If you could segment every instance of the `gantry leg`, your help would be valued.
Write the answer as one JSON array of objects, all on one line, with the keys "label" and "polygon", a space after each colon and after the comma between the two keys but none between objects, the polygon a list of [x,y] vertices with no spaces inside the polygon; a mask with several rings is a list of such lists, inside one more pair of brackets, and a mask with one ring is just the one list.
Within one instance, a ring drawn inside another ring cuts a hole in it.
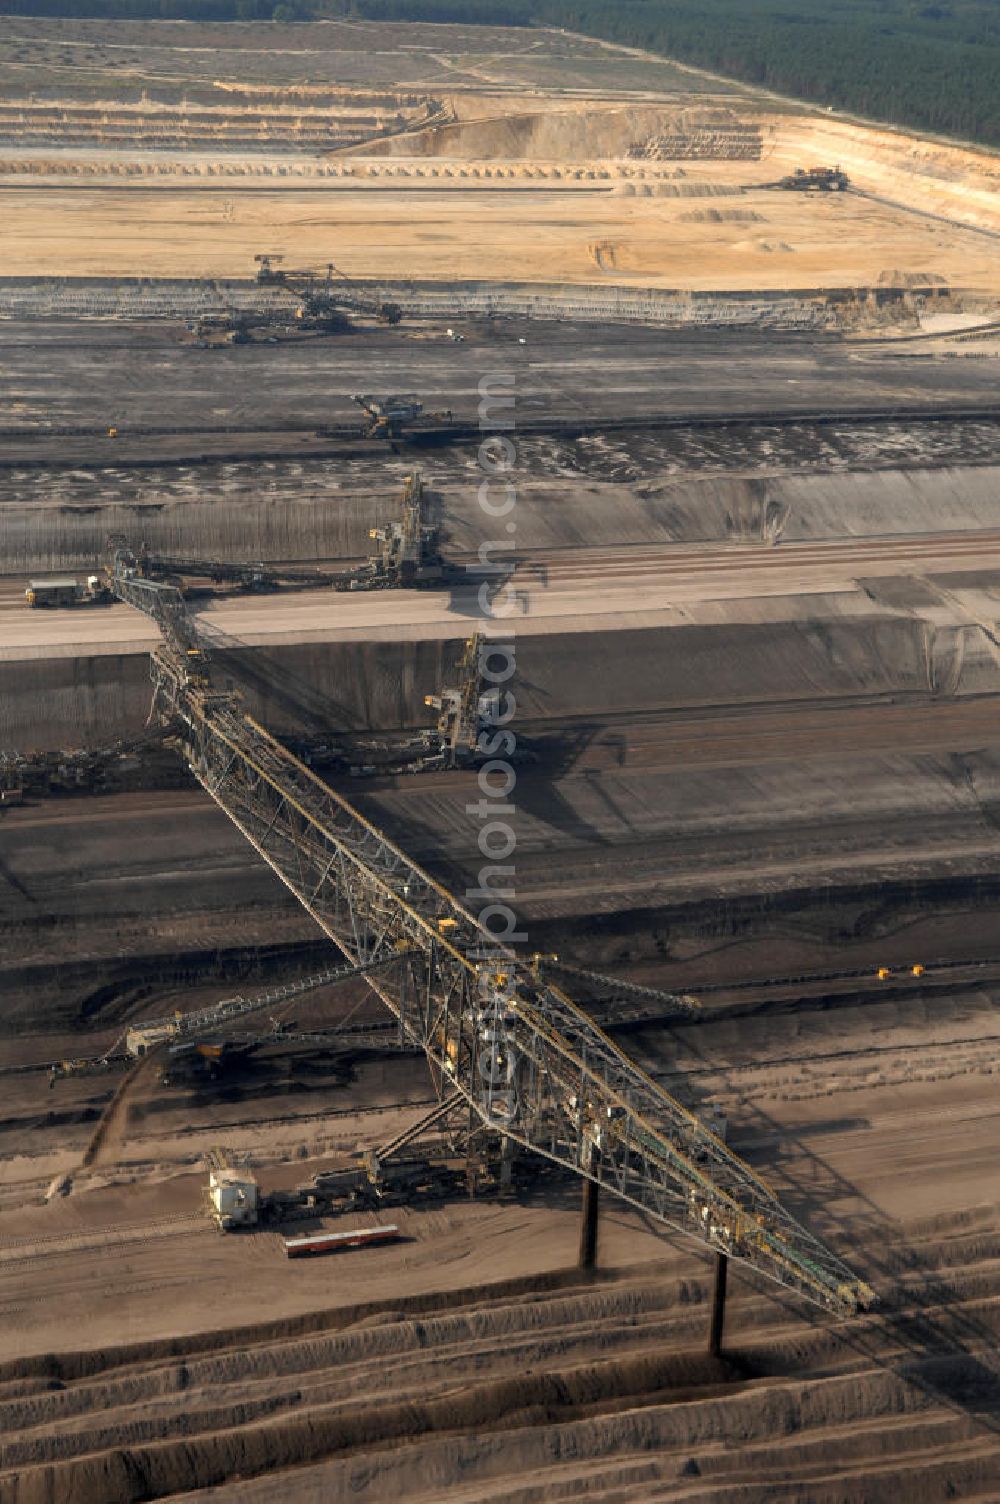
[{"label": "gantry leg", "polygon": [[716,1358],[721,1357],[724,1322],[728,1264],[728,1258],[725,1253],[717,1252],[716,1256],[709,1339],[709,1355]]},{"label": "gantry leg", "polygon": [[579,1267],[583,1270],[592,1271],[596,1265],[598,1230],[599,1198],[599,1186],[597,1182],[585,1177],[582,1182],[582,1195],[579,1258]]}]

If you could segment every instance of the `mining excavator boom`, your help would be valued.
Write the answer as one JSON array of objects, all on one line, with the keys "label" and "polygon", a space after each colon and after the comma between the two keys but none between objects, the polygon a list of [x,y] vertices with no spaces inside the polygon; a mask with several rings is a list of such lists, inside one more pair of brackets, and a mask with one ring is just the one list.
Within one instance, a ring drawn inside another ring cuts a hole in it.
[{"label": "mining excavator boom", "polygon": [[[370,529],[369,538],[379,546],[362,565],[333,573],[262,563],[243,563],[158,553],[143,546],[134,551],[124,536],[116,535],[108,538],[108,548],[114,551],[110,573],[124,585],[147,579],[151,584],[175,586],[174,596],[162,595],[161,601],[181,599],[180,586],[185,579],[208,579],[216,583],[228,583],[245,590],[262,591],[287,587],[302,588],[331,586],[337,591],[427,587],[443,581],[449,570],[441,554],[438,525],[428,516],[428,499],[419,470],[406,475],[400,500],[400,515],[383,527]],[[111,592],[103,580],[101,585],[110,600]],[[153,596],[144,596],[152,605]]]},{"label": "mining excavator boom", "polygon": [[798,168],[792,173],[780,179],[776,184],[767,185],[793,191],[844,192],[850,187],[850,180],[839,166],[831,168],[814,166],[807,169]]},{"label": "mining excavator boom", "polygon": [[135,567],[141,576],[153,580],[184,578],[207,579],[216,584],[228,583],[249,591],[266,591],[291,586],[318,588],[350,579],[350,572],[329,572],[292,568],[260,562],[244,562],[200,559],[195,557],[164,554],[141,547],[134,556]]},{"label": "mining excavator boom", "polygon": [[284,267],[282,254],[264,253],[254,256],[258,267],[256,278],[259,285],[282,288],[300,300],[296,317],[307,323],[341,319],[347,325],[345,310],[367,314],[387,324],[399,324],[403,315],[402,307],[396,302],[386,299],[376,290],[370,291],[362,287],[332,263],[328,263],[322,273],[307,268],[293,269]]},{"label": "mining excavator boom", "polygon": [[192,774],[319,925],[397,1017],[402,1036],[425,1051],[440,1098],[458,1092],[483,1129],[505,1145],[518,1145],[596,1182],[666,1227],[677,1229],[834,1313],[850,1314],[874,1301],[873,1292],[824,1244],[788,1214],[765,1181],[690,1111],[653,1081],[568,996],[486,925],[487,910],[477,917],[343,797],[330,789],[246,713],[237,694],[218,690],[179,591],[129,572],[127,559],[117,554],[110,574],[113,591],[157,621],[164,641],[151,657],[158,711],[178,728]]},{"label": "mining excavator boom", "polygon": [[452,422],[452,410],[439,410],[427,413],[422,404],[415,396],[407,395],[378,396],[370,394],[354,394],[351,399],[360,406],[368,417],[362,433],[367,438],[399,438],[414,430],[430,430],[434,425]]}]

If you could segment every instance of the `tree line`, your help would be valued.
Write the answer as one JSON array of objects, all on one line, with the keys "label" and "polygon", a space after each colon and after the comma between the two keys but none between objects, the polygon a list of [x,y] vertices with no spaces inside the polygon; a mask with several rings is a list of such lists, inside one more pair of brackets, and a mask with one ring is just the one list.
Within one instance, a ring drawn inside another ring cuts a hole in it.
[{"label": "tree line", "polygon": [[856,112],[874,119],[1000,146],[1000,4],[995,0],[277,0],[114,0],[0,0],[0,10],[9,14],[122,19],[265,20],[293,21],[333,17],[509,26],[552,25],[658,53],[793,97]]}]

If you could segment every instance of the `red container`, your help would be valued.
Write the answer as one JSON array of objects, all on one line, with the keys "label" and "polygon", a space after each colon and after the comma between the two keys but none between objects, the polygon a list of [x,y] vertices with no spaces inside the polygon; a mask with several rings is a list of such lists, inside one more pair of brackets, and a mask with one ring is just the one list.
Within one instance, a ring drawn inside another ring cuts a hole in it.
[{"label": "red container", "polygon": [[313,1234],[283,1240],[287,1258],[296,1258],[337,1252],[345,1250],[398,1241],[402,1235],[394,1224],[386,1226],[325,1234]]}]

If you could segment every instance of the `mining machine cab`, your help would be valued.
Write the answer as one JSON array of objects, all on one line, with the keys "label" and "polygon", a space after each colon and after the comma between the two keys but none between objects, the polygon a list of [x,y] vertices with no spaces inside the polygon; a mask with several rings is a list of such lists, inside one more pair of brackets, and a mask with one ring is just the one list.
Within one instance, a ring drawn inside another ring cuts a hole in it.
[{"label": "mining machine cab", "polygon": [[422,403],[413,395],[376,396],[369,394],[353,394],[352,399],[368,417],[362,431],[363,437],[397,439],[414,429],[421,433],[432,433],[434,425],[453,422],[452,410],[425,411]]},{"label": "mining machine cab", "polygon": [[478,633],[466,641],[463,652],[455,667],[456,684],[442,689],[439,694],[425,696],[425,705],[438,711],[435,731],[426,735],[437,751],[432,765],[450,768],[467,765],[475,761],[479,753],[479,736],[485,725],[495,724],[496,691],[484,694],[482,665],[484,637]]},{"label": "mining machine cab", "polygon": [[208,1151],[209,1180],[206,1199],[210,1213],[220,1232],[256,1227],[259,1223],[260,1200],[258,1183],[248,1165],[239,1161],[232,1151],[220,1147]]},{"label": "mining machine cab", "polygon": [[[254,257],[257,267],[256,280],[259,286],[281,287],[300,296],[302,301],[296,312],[296,319],[301,322],[325,321],[326,328],[350,326],[343,305],[372,315],[380,322],[391,325],[399,324],[404,313],[401,305],[389,299],[383,298],[380,293],[362,288],[331,262],[326,265],[324,278],[307,269],[294,270],[282,267],[283,255],[275,253],[261,253]],[[336,298],[332,289],[335,276],[348,292]]]},{"label": "mining machine cab", "polygon": [[262,286],[285,285],[287,274],[280,264],[283,260],[283,255],[271,253],[255,255],[254,259],[258,267],[256,278],[257,284]]},{"label": "mining machine cab", "polygon": [[380,545],[379,551],[369,558],[364,577],[352,583],[352,588],[415,588],[439,582],[445,573],[439,545],[439,531],[436,525],[425,520],[423,482],[418,472],[408,475],[404,485],[402,517],[381,528],[370,529],[369,537]]},{"label": "mining machine cab", "polygon": [[333,277],[336,270],[332,263],[328,264],[324,276],[308,268],[292,269],[282,266],[283,257],[279,254],[267,253],[254,257],[258,267],[256,278],[258,285],[281,288],[298,299],[293,315],[296,327],[331,333],[348,332],[353,326],[344,305],[344,300],[333,293]]},{"label": "mining machine cab", "polygon": [[249,314],[236,311],[230,313],[201,315],[187,326],[196,344],[208,348],[220,348],[251,343],[251,328],[255,320]]},{"label": "mining machine cab", "polygon": [[849,188],[850,181],[846,173],[838,166],[832,168],[819,166],[814,166],[807,169],[798,168],[791,174],[781,179],[777,185],[781,188],[793,191],[843,192]]},{"label": "mining machine cab", "polygon": [[423,412],[423,404],[413,396],[394,396],[380,397],[368,394],[356,394],[351,398],[366,413],[369,420],[364,429],[364,436],[370,438],[399,437],[405,428],[419,418]]},{"label": "mining machine cab", "polygon": [[373,310],[378,321],[393,326],[401,322],[403,314],[402,306],[393,301],[379,298],[374,303]]},{"label": "mining machine cab", "polygon": [[33,608],[50,607],[67,607],[108,604],[112,599],[111,593],[102,577],[93,573],[81,581],[75,577],[55,577],[30,580],[25,592],[25,599],[28,606]]}]

